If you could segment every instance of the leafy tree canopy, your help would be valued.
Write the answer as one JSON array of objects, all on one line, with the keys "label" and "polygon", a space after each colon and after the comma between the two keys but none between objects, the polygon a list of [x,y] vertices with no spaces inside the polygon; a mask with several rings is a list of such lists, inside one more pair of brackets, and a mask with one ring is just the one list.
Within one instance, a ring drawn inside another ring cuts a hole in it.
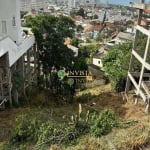
[{"label": "leafy tree canopy", "polygon": [[39,62],[40,60],[42,67],[43,65],[43,70],[46,70],[54,65],[55,67],[63,66],[65,67],[71,65],[72,59],[74,54],[73,53],[70,49],[69,50],[65,44],[64,46],[64,39],[67,37],[73,37],[74,33],[74,28],[75,26],[73,22],[69,17],[63,16],[56,17],[51,15],[42,15],[34,18],[29,18],[28,17],[26,26],[31,27],[35,35],[35,36],[37,43],[39,54]]},{"label": "leafy tree canopy", "polygon": [[85,17],[85,13],[83,8],[80,8],[77,13],[77,15],[82,16],[84,18]]},{"label": "leafy tree canopy", "polygon": [[99,18],[97,14],[94,14],[93,18],[96,19],[98,19]]},{"label": "leafy tree canopy", "polygon": [[84,28],[80,25],[77,26],[77,31],[80,32],[82,32]]}]

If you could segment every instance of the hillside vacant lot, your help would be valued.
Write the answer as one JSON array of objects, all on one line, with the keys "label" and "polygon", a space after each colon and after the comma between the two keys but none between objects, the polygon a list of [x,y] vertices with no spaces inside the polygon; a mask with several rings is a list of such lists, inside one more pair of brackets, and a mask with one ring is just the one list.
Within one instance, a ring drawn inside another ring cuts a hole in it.
[{"label": "hillside vacant lot", "polygon": [[15,119],[18,115],[28,113],[32,111],[39,111],[39,113],[44,112],[47,116],[48,120],[51,116],[60,123],[61,123],[63,115],[64,116],[69,118],[72,114],[78,113],[79,102],[81,103],[82,111],[86,111],[90,109],[97,110],[95,111],[100,111],[104,109],[110,109],[114,111],[117,117],[125,122],[125,127],[121,128],[115,128],[108,134],[99,138],[95,138],[90,136],[89,134],[81,137],[76,144],[72,146],[66,147],[62,145],[52,145],[50,149],[54,150],[58,149],[63,150],[61,149],[76,150],[134,150],[150,150],[150,117],[144,113],[145,106],[142,100],[135,106],[132,92],[129,93],[129,101],[127,102],[123,101],[122,95],[113,91],[109,84],[100,87],[96,87],[89,89],[83,91],[76,94],[76,102],[72,104],[65,104],[57,99],[53,97],[52,93],[48,91],[43,91],[36,96],[31,98],[25,106],[23,107],[8,109],[0,111],[0,142],[5,141],[9,136]]}]

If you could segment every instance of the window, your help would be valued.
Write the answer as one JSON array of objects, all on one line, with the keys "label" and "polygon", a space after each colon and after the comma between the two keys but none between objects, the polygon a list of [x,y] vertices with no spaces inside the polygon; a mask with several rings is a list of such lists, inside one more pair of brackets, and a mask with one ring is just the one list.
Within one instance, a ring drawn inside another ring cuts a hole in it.
[{"label": "window", "polygon": [[5,34],[7,33],[7,30],[6,21],[2,21],[2,33]]},{"label": "window", "polygon": [[98,61],[98,64],[102,63],[100,62],[102,61]]},{"label": "window", "polygon": [[16,26],[16,21],[14,16],[13,15],[12,22],[12,26]]}]

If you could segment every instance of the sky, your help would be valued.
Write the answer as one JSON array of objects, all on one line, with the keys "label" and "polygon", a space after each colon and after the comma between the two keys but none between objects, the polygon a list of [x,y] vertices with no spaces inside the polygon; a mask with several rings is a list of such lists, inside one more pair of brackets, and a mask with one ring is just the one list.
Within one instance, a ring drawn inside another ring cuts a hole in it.
[{"label": "sky", "polygon": [[[141,2],[141,0],[106,0],[109,2],[107,3],[114,4],[127,5],[129,5],[130,2]],[[148,0],[144,1],[146,2],[150,1]]]},{"label": "sky", "polygon": [[129,5],[129,2],[132,0],[108,0],[108,3],[113,4],[118,4],[125,5]]}]

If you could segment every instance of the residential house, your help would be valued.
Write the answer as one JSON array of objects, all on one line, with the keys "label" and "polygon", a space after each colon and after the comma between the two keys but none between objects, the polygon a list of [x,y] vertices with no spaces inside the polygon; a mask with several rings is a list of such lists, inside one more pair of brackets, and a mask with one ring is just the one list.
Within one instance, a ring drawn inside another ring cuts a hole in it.
[{"label": "residential house", "polygon": [[116,43],[116,44],[126,42],[133,39],[133,35],[135,35],[133,33],[121,32],[119,32],[115,39]]},{"label": "residential house", "polygon": [[133,40],[134,36],[134,33],[124,32],[119,32],[116,36],[115,38],[110,41],[106,43],[104,49],[107,50],[111,47],[117,44],[125,42],[132,40]]},{"label": "residential house", "polygon": [[105,52],[103,48],[101,48],[101,50],[97,53],[95,53],[97,54],[93,56],[93,63],[94,65],[99,67],[102,68],[103,66],[102,61],[103,55],[104,57]]},{"label": "residential house", "polygon": [[133,39],[133,33],[118,32],[120,33],[113,39],[105,44],[105,46],[100,49],[102,50],[98,50],[100,51],[93,57],[93,64],[101,68],[103,67],[102,60],[102,59],[107,52],[109,48],[117,44],[125,42]]}]

